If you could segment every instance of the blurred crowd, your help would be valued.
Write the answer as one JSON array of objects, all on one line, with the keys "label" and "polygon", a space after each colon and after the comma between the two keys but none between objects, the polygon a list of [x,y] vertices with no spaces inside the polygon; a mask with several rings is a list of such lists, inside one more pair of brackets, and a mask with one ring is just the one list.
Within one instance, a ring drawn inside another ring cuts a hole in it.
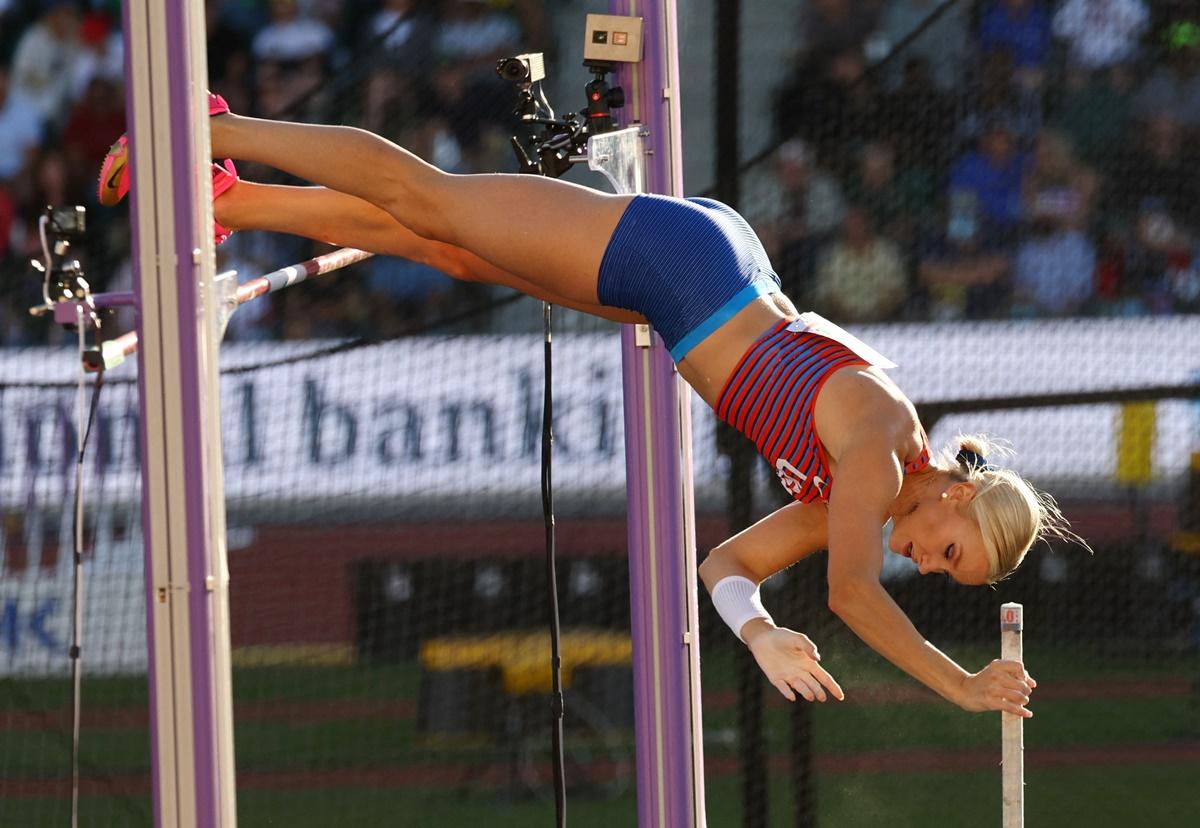
[{"label": "blurred crowd", "polygon": [[[810,0],[785,5],[798,30],[792,71],[775,96],[776,150],[743,177],[743,206],[796,302],[844,322],[1200,312],[1200,206],[1196,152],[1200,136],[1200,12],[1193,0]],[[209,84],[238,112],[276,118],[357,124],[385,135],[449,171],[511,170],[512,92],[493,76],[496,58],[525,51],[554,52],[544,0],[207,0]],[[119,0],[0,0],[0,333],[0,345],[37,344],[63,335],[25,313],[41,297],[26,263],[40,251],[36,222],[46,204],[88,206],[90,226],[83,257],[95,290],[128,286],[128,218],[124,209],[96,209],[96,173],[109,146],[124,130],[123,48]],[[488,294],[411,262],[377,257],[333,281],[252,303],[234,317],[229,337],[242,340],[400,334]],[[252,276],[317,253],[304,239],[240,232],[218,249],[219,267]],[[240,172],[257,180],[284,182],[277,172],[244,165]]]},{"label": "blurred crowd", "polygon": [[1200,311],[1200,196],[1196,150],[1200,136],[1200,6],[1192,0],[1000,0],[950,3],[934,0],[809,0],[802,13],[794,71],[776,98],[777,151],[744,183],[743,198],[788,289],[799,303],[846,322],[1180,313]]},{"label": "blurred crowd", "polygon": [[[533,49],[551,53],[542,0],[206,0],[210,89],[223,95],[236,112],[274,118],[356,124],[385,135],[445,169],[459,173],[515,169],[510,142],[515,91],[493,75],[496,59]],[[82,204],[88,208],[88,244],[79,252],[94,291],[129,287],[129,226],[127,210],[97,207],[96,180],[104,154],[125,129],[122,31],[120,0],[0,0],[0,201],[0,345],[38,344],[64,335],[26,313],[42,296],[27,262],[41,253],[37,222],[46,205]],[[487,301],[485,288],[455,282],[425,266],[380,256],[340,275],[336,283],[317,283],[248,305],[232,318],[228,338],[247,340],[341,336],[391,336],[463,306],[463,299]],[[237,233],[218,249],[218,268],[251,277],[302,260],[326,249],[301,239],[265,233]],[[244,164],[238,172],[254,180],[292,184],[275,171]]]}]

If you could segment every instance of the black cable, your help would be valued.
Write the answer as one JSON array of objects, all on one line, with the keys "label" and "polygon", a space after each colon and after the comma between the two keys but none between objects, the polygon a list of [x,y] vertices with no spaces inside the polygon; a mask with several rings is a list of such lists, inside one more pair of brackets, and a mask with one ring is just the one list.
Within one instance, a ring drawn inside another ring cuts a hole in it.
[{"label": "black cable", "polygon": [[544,303],[544,398],[542,431],[541,486],[546,535],[546,567],[551,647],[551,678],[552,682],[551,715],[551,734],[553,777],[556,811],[556,827],[565,828],[566,817],[565,764],[563,740],[564,701],[562,692],[560,647],[561,639],[555,554],[555,538],[552,487],[552,459],[553,429],[551,303]]},{"label": "black cable", "polygon": [[81,726],[82,667],[81,660],[81,648],[83,613],[82,551],[84,538],[83,513],[83,481],[85,450],[98,408],[100,393],[103,386],[103,371],[96,374],[86,426],[78,437],[79,443],[77,456],[74,501],[75,515],[73,530],[73,586],[72,641],[68,654],[72,664],[72,709],[71,784],[72,785],[70,822],[71,828],[77,828],[78,818],[80,764],[79,757]]}]

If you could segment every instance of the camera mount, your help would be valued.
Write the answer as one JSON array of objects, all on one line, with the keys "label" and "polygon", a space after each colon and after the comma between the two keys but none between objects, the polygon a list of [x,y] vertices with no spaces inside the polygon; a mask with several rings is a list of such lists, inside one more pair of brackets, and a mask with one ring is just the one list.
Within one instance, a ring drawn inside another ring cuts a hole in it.
[{"label": "camera mount", "polygon": [[82,205],[58,208],[48,206],[39,220],[39,233],[43,255],[42,260],[33,259],[30,264],[41,277],[43,304],[30,309],[30,314],[36,316],[51,314],[56,322],[73,331],[81,321],[88,328],[100,328],[101,320],[81,263],[71,255],[72,244],[81,242],[86,232],[86,210]]},{"label": "camera mount", "polygon": [[519,94],[514,113],[522,123],[539,128],[523,140],[514,135],[511,139],[520,172],[559,178],[576,163],[585,160],[588,137],[613,129],[611,109],[623,106],[624,96],[621,88],[610,88],[607,82],[607,74],[615,69],[615,64],[599,62],[590,65],[594,77],[586,86],[587,104],[581,111],[568,113],[564,118],[557,118],[540,85],[545,76],[542,54],[527,54],[499,60],[496,67],[498,76],[519,86]]},{"label": "camera mount", "polygon": [[625,102],[623,89],[609,86],[607,77],[621,63],[635,63],[641,60],[643,22],[641,18],[588,14],[583,64],[592,72],[592,80],[585,85],[586,105],[582,110],[557,118],[540,85],[545,76],[543,55],[537,52],[499,60],[495,70],[501,78],[519,86],[519,97],[514,113],[522,123],[541,128],[523,140],[515,136],[511,140],[521,172],[552,177],[560,177],[576,163],[587,160],[588,138],[614,130],[612,110],[623,107]]}]

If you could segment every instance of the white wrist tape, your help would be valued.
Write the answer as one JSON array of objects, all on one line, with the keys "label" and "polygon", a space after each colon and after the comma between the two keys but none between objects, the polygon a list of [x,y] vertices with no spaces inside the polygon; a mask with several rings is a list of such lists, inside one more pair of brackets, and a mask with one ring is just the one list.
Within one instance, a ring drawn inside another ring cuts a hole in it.
[{"label": "white wrist tape", "polygon": [[713,604],[721,617],[740,640],[742,627],[749,621],[760,617],[773,625],[773,619],[763,606],[760,598],[758,585],[743,576],[729,576],[720,580],[714,587],[711,594]]}]

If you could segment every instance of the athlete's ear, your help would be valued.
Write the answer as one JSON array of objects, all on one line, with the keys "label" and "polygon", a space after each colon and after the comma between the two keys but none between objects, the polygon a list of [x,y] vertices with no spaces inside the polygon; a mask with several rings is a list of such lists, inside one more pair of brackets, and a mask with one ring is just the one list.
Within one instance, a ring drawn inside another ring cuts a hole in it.
[{"label": "athlete's ear", "polygon": [[977,488],[975,484],[969,481],[962,481],[954,483],[946,489],[944,493],[945,497],[956,504],[970,502],[975,496],[977,492]]}]

